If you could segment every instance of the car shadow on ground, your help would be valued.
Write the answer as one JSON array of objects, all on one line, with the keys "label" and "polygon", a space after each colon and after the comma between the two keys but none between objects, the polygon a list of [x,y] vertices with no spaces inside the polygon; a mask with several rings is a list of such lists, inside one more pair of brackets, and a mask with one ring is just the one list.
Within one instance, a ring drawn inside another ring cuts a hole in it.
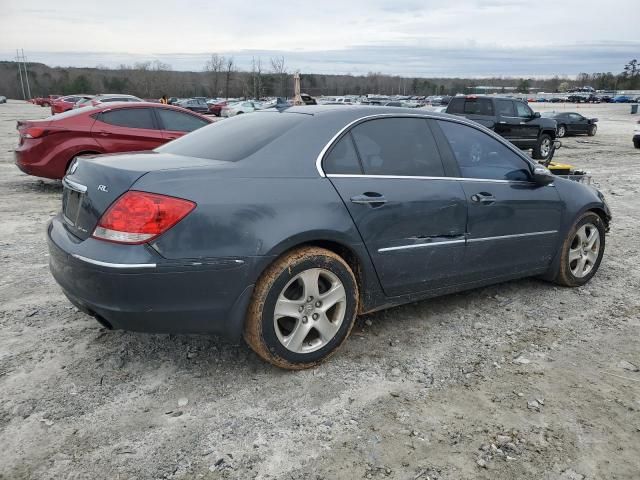
[{"label": "car shadow on ground", "polygon": [[[150,368],[165,368],[195,377],[227,376],[262,373],[269,375],[286,373],[264,362],[252,352],[241,338],[236,343],[217,336],[184,334],[152,334],[109,330],[95,323],[95,330],[88,328],[87,349],[98,356],[114,356],[117,369],[146,370]],[[538,297],[555,286],[537,279],[523,279],[417,302],[358,317],[349,340],[337,356],[346,355],[355,362],[370,362],[358,352],[364,351],[369,352],[384,349],[389,339],[401,337],[407,327],[428,329],[436,327],[463,329],[467,323],[473,323],[476,316],[489,314],[497,318],[500,314],[497,309],[525,309],[529,307],[521,300],[529,296]],[[86,315],[87,322],[96,322]],[[360,341],[354,343],[356,335]]]},{"label": "car shadow on ground", "polygon": [[38,193],[53,194],[61,193],[63,188],[61,180],[37,179],[31,179],[28,181],[16,181],[7,183],[7,186],[12,190],[17,191]]}]

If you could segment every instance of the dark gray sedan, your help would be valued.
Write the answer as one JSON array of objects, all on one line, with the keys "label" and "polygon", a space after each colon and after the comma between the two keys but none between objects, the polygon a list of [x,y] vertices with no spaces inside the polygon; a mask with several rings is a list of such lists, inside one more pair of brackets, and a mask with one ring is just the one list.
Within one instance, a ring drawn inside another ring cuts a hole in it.
[{"label": "dark gray sedan", "polygon": [[602,195],[591,187],[555,177],[493,132],[463,118],[399,108],[311,106],[264,111],[215,123],[150,152],[79,158],[64,177],[63,209],[48,225],[51,271],[71,302],[109,328],[156,332],[193,332],[221,334],[235,340],[242,336],[263,359],[285,368],[307,368],[326,358],[348,337],[356,315],[435,296],[529,276],[538,276],[571,287],[589,282],[600,266],[611,215]]},{"label": "dark gray sedan", "polygon": [[584,134],[591,136],[596,136],[598,118],[589,118],[575,112],[544,112],[541,116],[556,119],[557,127],[557,137],[561,138],[569,135]]}]

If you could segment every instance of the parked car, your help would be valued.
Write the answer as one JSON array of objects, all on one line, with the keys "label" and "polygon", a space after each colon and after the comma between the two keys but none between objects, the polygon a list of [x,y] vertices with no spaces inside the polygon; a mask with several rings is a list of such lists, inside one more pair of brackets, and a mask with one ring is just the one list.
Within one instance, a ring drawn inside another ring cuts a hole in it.
[{"label": "parked car", "polygon": [[451,99],[445,113],[462,116],[477,122],[501,135],[519,148],[526,150],[533,149],[532,158],[543,160],[549,158],[553,151],[553,143],[556,137],[556,120],[541,117],[539,113],[533,112],[526,101],[507,97],[459,96]]},{"label": "parked car", "polygon": [[83,98],[79,100],[73,105],[73,109],[81,108],[84,107],[89,106],[93,106],[92,104],[93,96],[87,98]]},{"label": "parked car", "polygon": [[123,94],[102,94],[94,96],[91,102],[93,106],[95,106],[106,103],[119,102],[144,102],[141,98],[131,95]]},{"label": "parked car", "polygon": [[615,103],[632,103],[633,101],[632,97],[625,95],[618,95],[614,97],[613,96],[612,102]]},{"label": "parked car", "polygon": [[4,96],[0,96],[0,104],[4,104],[7,103],[7,98]]},{"label": "parked car", "polygon": [[233,103],[222,107],[221,112],[221,117],[231,117],[242,114],[254,112],[257,108],[255,103],[251,101],[240,101],[242,102]]},{"label": "parked car", "polygon": [[225,100],[221,100],[223,101],[217,101],[219,102],[209,104],[209,113],[211,113],[219,117],[221,116],[221,111],[223,107],[227,106],[229,102]]},{"label": "parked car", "polygon": [[283,110],[271,109],[218,122],[150,152],[106,156],[75,161],[63,180],[62,212],[52,219],[47,229],[51,273],[72,303],[108,328],[143,331],[218,333],[236,340],[242,335],[261,358],[287,369],[309,368],[326,358],[345,341],[357,315],[418,300],[518,278],[536,276],[570,287],[584,285],[594,276],[602,260],[611,214],[602,194],[592,187],[557,177],[495,133],[468,119],[416,110],[368,106],[343,109],[327,106],[302,106]]},{"label": "parked car", "polygon": [[640,121],[639,119],[636,123],[634,130],[633,143],[635,148],[640,148]]},{"label": "parked car", "polygon": [[597,131],[597,118],[588,118],[576,112],[546,112],[541,115],[546,118],[550,118],[556,121],[557,125],[556,134],[559,139],[568,135],[579,134],[586,134],[593,137]]},{"label": "parked car", "polygon": [[61,97],[62,95],[53,94],[45,97],[35,97],[33,103],[35,104],[44,107],[50,107],[54,100],[55,100]]},{"label": "parked car", "polygon": [[196,112],[201,113],[209,113],[209,106],[204,98],[190,98],[192,99],[187,99],[176,103],[177,106]]},{"label": "parked car", "polygon": [[210,123],[208,118],[180,108],[166,105],[137,102],[109,103],[72,110],[43,120],[19,121],[17,127],[19,134],[19,144],[15,151],[15,163],[23,172],[35,176],[56,179],[62,178],[72,160],[80,155],[149,150]]},{"label": "parked car", "polygon": [[73,109],[76,103],[82,100],[89,100],[93,99],[93,95],[86,95],[82,94],[80,95],[71,95],[62,97],[55,99],[51,105],[51,114],[53,115],[66,112]]}]

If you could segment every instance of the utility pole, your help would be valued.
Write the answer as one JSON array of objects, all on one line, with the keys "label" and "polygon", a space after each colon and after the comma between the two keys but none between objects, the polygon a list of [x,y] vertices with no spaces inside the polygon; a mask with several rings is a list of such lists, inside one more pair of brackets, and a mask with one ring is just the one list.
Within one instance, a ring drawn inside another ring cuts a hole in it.
[{"label": "utility pole", "polygon": [[26,100],[26,96],[23,79],[22,76],[22,69],[20,63],[20,59],[19,54],[17,48],[16,51],[16,57],[15,59],[17,63],[18,67],[20,81],[23,95],[23,99]]},{"label": "utility pole", "polygon": [[25,76],[27,88],[28,98],[30,99],[32,98],[30,88],[29,80],[28,75],[26,62],[26,58],[24,54],[24,50],[22,48],[22,58]]}]

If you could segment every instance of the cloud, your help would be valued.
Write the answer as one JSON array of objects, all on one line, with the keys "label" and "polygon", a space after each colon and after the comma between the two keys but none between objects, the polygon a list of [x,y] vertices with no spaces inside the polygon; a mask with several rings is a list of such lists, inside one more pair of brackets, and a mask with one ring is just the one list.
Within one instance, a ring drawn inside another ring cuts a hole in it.
[{"label": "cloud", "polygon": [[22,1],[4,0],[0,26],[2,41],[0,60],[13,58],[11,47],[23,48],[32,60],[56,65],[75,66],[115,65],[156,58],[180,70],[200,70],[210,51],[234,55],[241,65],[248,66],[251,56],[284,55],[292,68],[319,73],[365,73],[369,71],[427,76],[526,75],[576,74],[582,71],[619,71],[626,62],[640,53],[640,30],[629,20],[637,8],[637,0],[608,0],[606,19],[601,8],[584,8],[584,0],[539,0],[534,3],[523,0],[457,0],[451,3],[434,0],[325,0],[321,3],[304,0],[255,1],[243,0],[222,3],[216,0],[181,2],[111,0],[108,8],[96,0],[67,0],[62,8],[52,7],[50,1],[32,0],[25,6]]}]

